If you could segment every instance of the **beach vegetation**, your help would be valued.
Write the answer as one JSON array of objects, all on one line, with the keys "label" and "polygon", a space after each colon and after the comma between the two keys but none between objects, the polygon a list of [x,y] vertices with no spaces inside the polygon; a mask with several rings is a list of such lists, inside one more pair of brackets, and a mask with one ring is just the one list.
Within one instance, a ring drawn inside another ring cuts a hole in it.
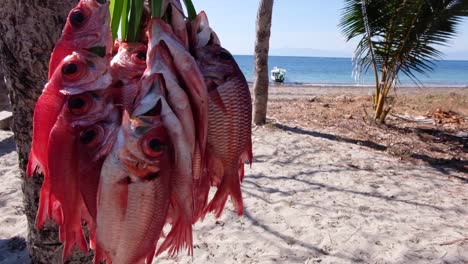
[{"label": "beach vegetation", "polygon": [[372,96],[374,112],[373,119],[379,123],[384,123],[386,117],[391,110],[393,106],[388,100],[389,93],[397,86],[399,73],[407,75],[418,87],[422,84],[418,79],[417,74],[427,74],[433,70],[435,60],[441,59],[443,54],[438,48],[444,45],[448,45],[450,40],[457,34],[457,27],[462,19],[468,15],[468,1],[450,0],[346,0],[339,26],[347,40],[358,39],[358,43],[353,57],[354,73],[357,77],[369,70],[374,73],[375,83],[375,90]]}]

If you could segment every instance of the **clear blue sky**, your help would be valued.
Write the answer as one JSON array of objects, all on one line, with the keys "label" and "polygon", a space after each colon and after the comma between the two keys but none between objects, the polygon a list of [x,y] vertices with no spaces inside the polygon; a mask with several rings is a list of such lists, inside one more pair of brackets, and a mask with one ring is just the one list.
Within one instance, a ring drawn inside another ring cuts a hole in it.
[{"label": "clear blue sky", "polygon": [[[338,27],[341,9],[344,5],[343,0],[275,0],[273,10],[272,29],[270,43],[270,55],[324,56],[351,57],[355,46],[355,42],[346,43]],[[234,54],[253,54],[255,38],[255,24],[258,5],[259,0],[236,0],[232,1],[222,0],[193,0],[197,11],[204,10],[207,14],[211,25],[220,37],[222,45]],[[459,35],[452,41],[450,46],[441,48],[447,59],[463,59],[468,60],[468,18],[460,26]]]}]

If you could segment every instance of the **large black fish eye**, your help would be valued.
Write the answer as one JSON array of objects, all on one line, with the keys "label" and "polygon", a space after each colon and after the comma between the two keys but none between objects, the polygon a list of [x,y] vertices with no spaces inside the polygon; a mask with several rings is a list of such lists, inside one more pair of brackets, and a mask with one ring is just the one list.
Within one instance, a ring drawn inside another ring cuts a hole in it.
[{"label": "large black fish eye", "polygon": [[228,52],[223,50],[221,51],[220,52],[219,57],[224,60],[228,60],[232,58],[232,55]]},{"label": "large black fish eye", "polygon": [[62,68],[62,72],[64,75],[68,75],[76,73],[78,70],[78,66],[74,63],[69,63],[65,65]]},{"label": "large black fish eye", "polygon": [[162,147],[162,142],[157,138],[153,138],[153,139],[149,141],[148,145],[151,150],[156,151],[161,151]]},{"label": "large black fish eye", "polygon": [[70,15],[70,23],[75,27],[80,27],[84,21],[85,20],[85,16],[81,10],[74,10]]},{"label": "large black fish eye", "polygon": [[144,52],[138,52],[136,56],[140,59],[144,61],[146,60],[146,53]]},{"label": "large black fish eye", "polygon": [[68,107],[71,109],[80,109],[85,105],[85,101],[80,97],[71,97],[68,101]]},{"label": "large black fish eye", "polygon": [[92,142],[95,138],[97,134],[96,130],[92,129],[88,130],[81,135],[79,139],[80,143],[84,144],[88,144]]}]

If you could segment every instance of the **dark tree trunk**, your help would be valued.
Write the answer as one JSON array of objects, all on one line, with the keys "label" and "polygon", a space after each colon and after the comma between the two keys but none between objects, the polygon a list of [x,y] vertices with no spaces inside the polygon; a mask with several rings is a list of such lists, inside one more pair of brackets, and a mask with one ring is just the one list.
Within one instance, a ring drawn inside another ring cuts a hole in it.
[{"label": "dark tree trunk", "polygon": [[[6,85],[10,95],[14,117],[12,126],[15,136],[19,158],[19,165],[23,179],[24,207],[28,222],[28,246],[32,263],[58,263],[61,259],[62,248],[57,238],[57,227],[49,222],[40,233],[35,227],[35,219],[38,203],[38,194],[42,181],[42,177],[37,176],[30,178],[25,178],[25,171],[31,143],[32,120],[34,105],[47,79],[47,70],[49,58],[55,42],[59,37],[69,11],[79,0],[66,0],[62,1],[50,0],[1,0],[0,17],[0,70],[5,75]],[[75,254],[71,259],[71,263],[83,263],[89,261],[91,257],[80,254]]]},{"label": "dark tree trunk", "polygon": [[260,3],[257,15],[256,30],[255,56],[254,83],[253,87],[254,93],[254,107],[253,120],[256,125],[261,125],[266,123],[266,119],[268,96],[269,77],[268,66],[268,62],[269,44],[271,24],[272,16],[273,0],[260,0]]},{"label": "dark tree trunk", "polygon": [[10,104],[8,94],[4,80],[4,75],[0,68],[0,111],[6,110],[10,110]]}]

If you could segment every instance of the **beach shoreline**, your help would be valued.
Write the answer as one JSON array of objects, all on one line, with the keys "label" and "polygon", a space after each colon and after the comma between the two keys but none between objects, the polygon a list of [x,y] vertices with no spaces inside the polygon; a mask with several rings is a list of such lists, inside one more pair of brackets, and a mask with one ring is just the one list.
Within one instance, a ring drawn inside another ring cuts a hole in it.
[{"label": "beach shoreline", "polygon": [[[321,95],[366,95],[371,96],[374,91],[374,86],[361,86],[339,85],[301,85],[279,84],[270,84],[269,89],[269,100],[288,99],[298,99]],[[389,96],[395,96],[407,94],[418,94],[422,95],[439,94],[446,94],[455,93],[467,95],[468,93],[468,87],[449,87],[445,86],[435,87],[424,87],[402,86],[403,87],[398,87],[390,92]],[[253,84],[249,84],[249,86],[253,96]]]}]

